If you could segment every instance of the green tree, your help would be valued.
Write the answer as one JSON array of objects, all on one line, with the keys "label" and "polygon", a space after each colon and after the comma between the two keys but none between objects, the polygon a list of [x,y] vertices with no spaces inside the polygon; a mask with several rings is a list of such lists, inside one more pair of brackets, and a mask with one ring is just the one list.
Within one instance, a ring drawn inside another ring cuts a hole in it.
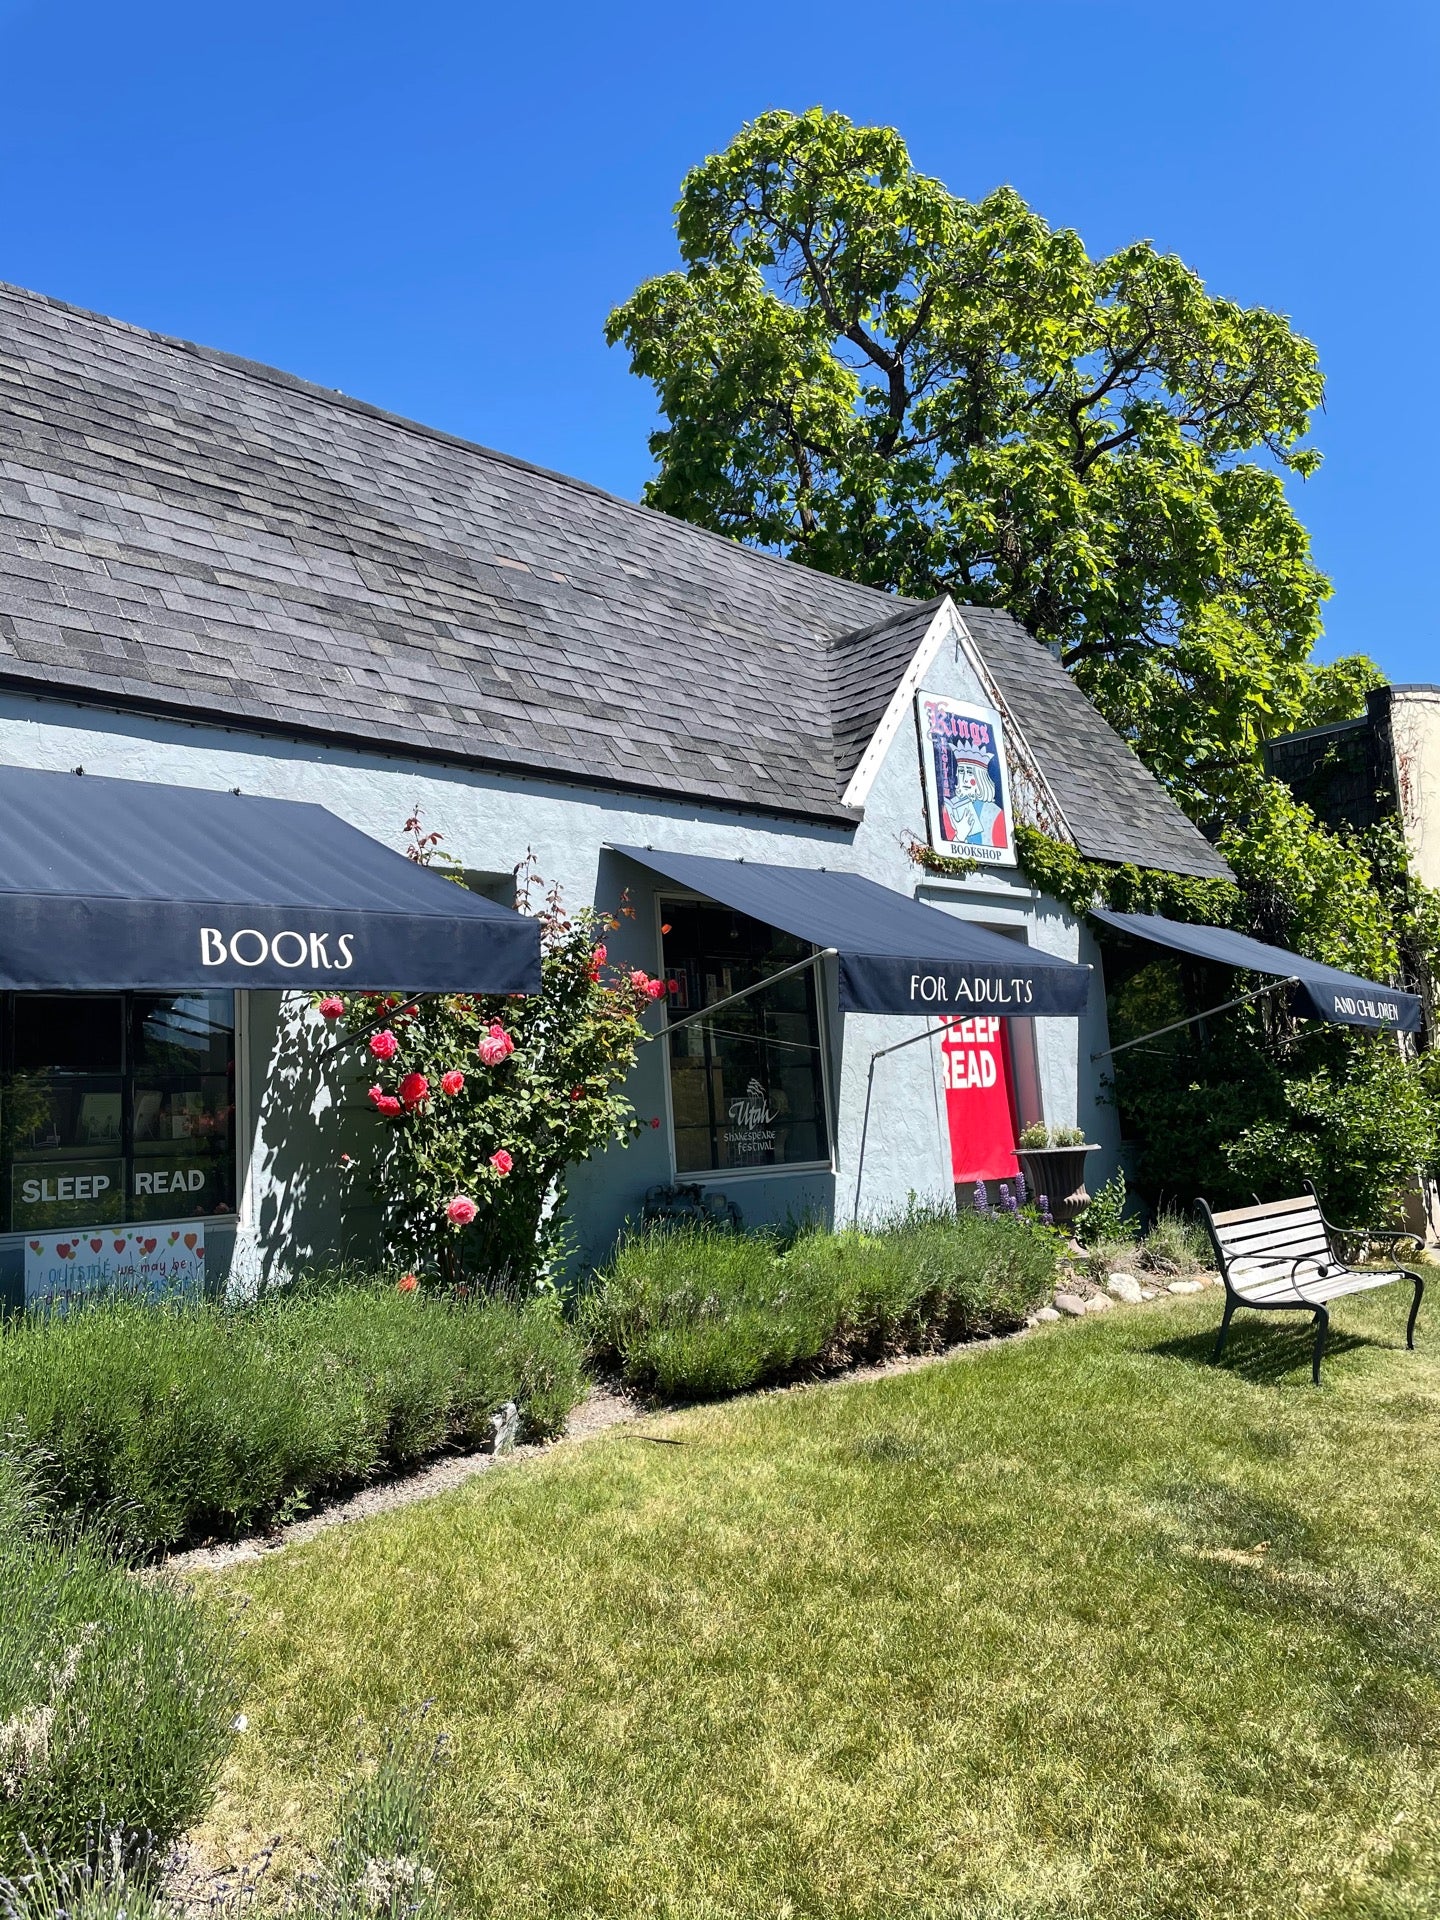
[{"label": "green tree", "polygon": [[1359,657],[1317,671],[1309,663],[1327,587],[1285,488],[1319,464],[1305,436],[1324,389],[1315,350],[1278,314],[1212,297],[1185,263],[1141,241],[1093,260],[1074,231],[1053,230],[1008,187],[971,204],[915,170],[899,133],[816,110],[766,113],[686,177],[677,211],[683,269],[645,282],[608,320],[608,336],[655,385],[666,424],[650,441],[659,469],[646,494],[653,506],[833,573],[921,598],[947,590],[963,601],[1003,605],[1059,655],[1109,719],[1198,819],[1234,806],[1266,735],[1355,713],[1378,672]]}]

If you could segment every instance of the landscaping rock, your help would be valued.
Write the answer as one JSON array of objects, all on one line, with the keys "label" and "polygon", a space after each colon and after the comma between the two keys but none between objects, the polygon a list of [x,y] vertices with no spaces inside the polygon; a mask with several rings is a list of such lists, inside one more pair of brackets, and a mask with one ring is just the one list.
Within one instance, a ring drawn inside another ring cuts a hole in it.
[{"label": "landscaping rock", "polygon": [[512,1401],[506,1403],[500,1411],[490,1417],[492,1433],[491,1450],[495,1455],[513,1451],[518,1434],[519,1418],[516,1403]]},{"label": "landscaping rock", "polygon": [[1152,1301],[1157,1297],[1156,1291],[1151,1288],[1142,1288],[1141,1293],[1142,1300],[1147,1302]]},{"label": "landscaping rock", "polygon": [[1085,1300],[1079,1296],[1068,1292],[1057,1292],[1054,1298],[1054,1307],[1062,1314],[1077,1317],[1082,1315],[1087,1311]]},{"label": "landscaping rock", "polygon": [[1110,1310],[1115,1304],[1108,1294],[1098,1293],[1089,1297],[1084,1303],[1084,1312],[1089,1313],[1098,1313]]},{"label": "landscaping rock", "polygon": [[1204,1283],[1194,1279],[1181,1279],[1169,1282],[1166,1290],[1173,1294],[1191,1294],[1203,1291]]},{"label": "landscaping rock", "polygon": [[1087,1250],[1075,1239],[1071,1238],[1067,1244],[1067,1254],[1074,1259],[1083,1259],[1087,1257]]},{"label": "landscaping rock", "polygon": [[1061,1313],[1053,1306],[1047,1306],[1037,1309],[1031,1319],[1036,1322],[1055,1322],[1061,1319]]},{"label": "landscaping rock", "polygon": [[1134,1275],[1123,1272],[1117,1272],[1110,1275],[1107,1282],[1109,1292],[1118,1299],[1131,1303],[1139,1303],[1145,1296],[1138,1280]]}]

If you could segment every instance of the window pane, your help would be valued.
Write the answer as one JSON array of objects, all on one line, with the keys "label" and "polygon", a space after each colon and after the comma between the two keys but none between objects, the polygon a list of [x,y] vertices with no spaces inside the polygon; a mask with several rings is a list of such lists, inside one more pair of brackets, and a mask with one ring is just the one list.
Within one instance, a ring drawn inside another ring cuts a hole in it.
[{"label": "window pane", "polygon": [[15,995],[13,1067],[18,1072],[49,1068],[68,1071],[119,1072],[123,1064],[124,999],[122,995],[25,995]]},{"label": "window pane", "polygon": [[[696,1023],[671,1039],[671,1087],[677,1169],[681,1173],[824,1161],[829,1156],[816,989],[813,972],[806,972],[720,1011],[714,1023]],[[663,910],[665,971],[677,983],[676,1008],[697,1011],[805,958],[811,951],[804,943],[722,907],[668,902]]]},{"label": "window pane", "polygon": [[0,1088],[0,1202],[10,1231],[96,1226],[116,1221],[233,1213],[236,1206],[233,994],[196,992],[164,995],[17,995],[9,997],[9,1069]]}]

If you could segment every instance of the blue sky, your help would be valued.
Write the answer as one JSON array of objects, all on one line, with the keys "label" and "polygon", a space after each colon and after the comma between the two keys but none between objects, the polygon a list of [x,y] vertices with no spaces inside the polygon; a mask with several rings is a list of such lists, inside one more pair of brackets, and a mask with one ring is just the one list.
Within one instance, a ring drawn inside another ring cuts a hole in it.
[{"label": "blue sky", "polygon": [[823,105],[901,128],[919,165],[970,197],[1008,180],[1053,223],[1075,225],[1095,252],[1143,235],[1182,255],[1219,294],[1280,309],[1318,343],[1330,390],[1316,433],[1326,464],[1295,496],[1334,586],[1323,653],[1368,650],[1396,681],[1440,679],[1432,563],[1437,522],[1432,443],[1437,354],[1435,225],[1440,13],[1433,4],[1060,0],[864,4],[570,4],[495,7],[451,0],[174,4],[159,0],[0,0],[0,276],[136,322],[251,356],[633,497],[646,479],[652,400],[601,336],[607,309],[675,258],[670,214],[683,172],[764,107]]}]

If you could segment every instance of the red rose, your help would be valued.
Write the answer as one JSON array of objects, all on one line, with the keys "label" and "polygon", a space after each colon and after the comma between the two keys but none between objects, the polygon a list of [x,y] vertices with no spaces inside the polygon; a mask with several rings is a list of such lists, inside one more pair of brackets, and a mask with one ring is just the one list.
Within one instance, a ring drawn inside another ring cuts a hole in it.
[{"label": "red rose", "polygon": [[401,1101],[407,1110],[413,1109],[429,1096],[429,1083],[426,1077],[418,1072],[412,1072],[402,1077],[399,1083],[398,1092]]},{"label": "red rose", "polygon": [[343,1018],[345,1011],[345,1004],[341,996],[331,995],[321,999],[318,1005],[318,1011],[326,1020],[331,1021]]},{"label": "red rose", "polygon": [[584,1088],[577,1086],[571,1090],[570,1099],[573,1102],[578,1102],[582,1100],[584,1096]]},{"label": "red rose", "polygon": [[397,1290],[406,1293],[415,1291],[419,1284],[417,1276],[413,1273],[405,1273],[397,1283]]},{"label": "red rose", "polygon": [[645,987],[646,994],[652,1000],[657,1000],[666,994],[667,989],[665,983],[661,980],[656,978],[648,981]]},{"label": "red rose", "polygon": [[478,1207],[472,1198],[457,1194],[447,1205],[446,1214],[449,1221],[456,1226],[466,1226],[474,1220],[478,1212]]},{"label": "red rose", "polygon": [[607,947],[603,944],[599,944],[594,948],[592,956],[592,965],[597,968],[605,964],[608,957]]},{"label": "red rose", "polygon": [[444,1094],[448,1096],[455,1096],[461,1092],[465,1083],[465,1076],[459,1069],[452,1069],[443,1074],[441,1078],[441,1087]]},{"label": "red rose", "polygon": [[666,987],[667,992],[672,995],[678,993],[679,987],[678,979],[672,979],[667,980]]},{"label": "red rose", "polygon": [[650,1123],[652,1130],[660,1128],[661,1122],[659,1116],[652,1118]]},{"label": "red rose", "polygon": [[383,1117],[395,1117],[401,1114],[402,1108],[400,1101],[395,1097],[382,1094],[375,1102],[376,1111]]},{"label": "red rose", "polygon": [[373,1056],[382,1061],[392,1060],[399,1051],[399,1043],[393,1031],[387,1028],[372,1035],[369,1042],[369,1049]]},{"label": "red rose", "polygon": [[513,1158],[503,1147],[490,1156],[490,1165],[501,1178],[507,1176],[513,1167]]}]

